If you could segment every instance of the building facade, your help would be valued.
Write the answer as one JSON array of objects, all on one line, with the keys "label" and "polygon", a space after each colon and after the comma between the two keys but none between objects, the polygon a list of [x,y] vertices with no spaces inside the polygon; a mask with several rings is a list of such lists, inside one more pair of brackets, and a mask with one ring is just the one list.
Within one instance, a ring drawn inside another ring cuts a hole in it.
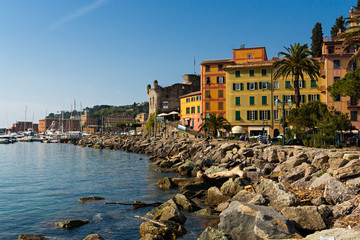
[{"label": "building facade", "polygon": [[17,122],[12,124],[12,126],[11,131],[16,133],[25,132],[23,131],[28,131],[30,129],[35,132],[38,132],[38,124],[32,123],[34,122],[17,121]]},{"label": "building facade", "polygon": [[[326,88],[332,85],[337,80],[342,78],[349,72],[355,70],[360,63],[358,60],[351,65],[349,69],[347,66],[349,60],[354,53],[356,49],[351,49],[345,53],[342,45],[342,41],[329,41],[325,36],[322,48],[324,67],[322,73],[325,77],[325,86]],[[331,97],[329,92],[326,92],[326,98],[324,102],[330,107],[334,107],[336,111],[349,114],[352,125],[359,129],[360,129],[360,104],[358,99],[354,99],[346,96],[337,96],[334,98]]]},{"label": "building facade", "polygon": [[183,77],[183,83],[179,83],[166,87],[161,87],[156,79],[153,84],[153,88],[151,88],[151,84],[147,85],[147,93],[149,96],[149,115],[156,112],[159,113],[169,113],[173,111],[180,112],[180,102],[179,97],[188,93],[200,90],[200,76],[192,74],[184,74]]},{"label": "building facade", "polygon": [[74,131],[81,131],[81,123],[80,119],[69,118],[65,119],[53,118],[47,118],[39,120],[39,132],[41,133],[45,133],[47,129],[48,130],[63,131],[63,132]]},{"label": "building facade", "polygon": [[196,131],[198,131],[200,126],[202,122],[201,114],[202,112],[201,108],[202,102],[201,91],[196,91],[198,92],[194,92],[181,96],[180,97],[181,108],[180,113],[180,125],[184,126],[184,127],[192,129]]},{"label": "building facade", "polygon": [[111,129],[116,128],[116,124],[119,123],[134,123],[135,121],[130,115],[124,114],[111,114],[113,115],[108,115],[104,117],[104,121],[103,124],[106,129]]}]

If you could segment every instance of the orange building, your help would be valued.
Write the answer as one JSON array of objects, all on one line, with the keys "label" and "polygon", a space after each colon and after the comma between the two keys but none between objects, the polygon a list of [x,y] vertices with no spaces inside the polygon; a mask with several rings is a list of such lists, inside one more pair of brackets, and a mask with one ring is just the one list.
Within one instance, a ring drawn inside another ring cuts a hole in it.
[{"label": "orange building", "polygon": [[[202,107],[204,114],[213,113],[217,114],[221,114],[226,118],[226,78],[225,80],[226,73],[224,70],[227,66],[241,64],[246,63],[266,61],[267,57],[265,47],[249,48],[243,47],[239,49],[233,49],[233,57],[228,59],[208,60],[201,62],[201,93],[203,97],[202,100]],[[250,71],[250,75],[252,74]]]},{"label": "orange building", "polygon": [[192,129],[196,131],[198,131],[201,124],[202,123],[201,118],[201,91],[196,91],[198,92],[194,92],[181,96],[180,97],[180,125],[184,126],[184,127]]},{"label": "orange building", "polygon": [[73,119],[75,118],[69,119],[69,118],[61,120],[62,119],[56,118],[47,118],[39,120],[39,131],[40,133],[44,133],[47,129],[48,130],[52,129],[60,131],[63,130],[63,132],[72,131],[79,131],[81,130],[80,123],[80,119]]}]

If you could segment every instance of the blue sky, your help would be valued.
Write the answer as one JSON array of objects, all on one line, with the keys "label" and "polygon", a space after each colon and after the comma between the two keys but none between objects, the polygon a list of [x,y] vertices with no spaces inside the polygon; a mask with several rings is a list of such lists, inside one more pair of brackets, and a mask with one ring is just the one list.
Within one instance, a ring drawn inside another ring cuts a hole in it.
[{"label": "blue sky", "polygon": [[217,1],[183,0],[136,0],[130,1],[113,0],[0,0],[0,127],[9,127],[13,122],[25,120],[25,110],[27,106],[27,119],[37,121],[45,117],[46,113],[69,109],[76,98],[78,111],[81,102],[83,107],[103,104],[116,105],[123,105],[147,101],[146,85],[156,79],[162,87],[182,81],[182,75],[194,71],[194,55],[196,59],[196,73],[200,71],[199,63],[206,59],[232,58],[232,48],[239,48],[241,44],[251,47],[265,46],[270,59],[285,47],[295,42],[311,44],[311,32],[316,22],[322,23],[324,35],[329,36],[331,27],[340,15],[347,17],[351,6],[356,4],[356,0],[303,0],[299,1],[279,0],[230,0]]}]

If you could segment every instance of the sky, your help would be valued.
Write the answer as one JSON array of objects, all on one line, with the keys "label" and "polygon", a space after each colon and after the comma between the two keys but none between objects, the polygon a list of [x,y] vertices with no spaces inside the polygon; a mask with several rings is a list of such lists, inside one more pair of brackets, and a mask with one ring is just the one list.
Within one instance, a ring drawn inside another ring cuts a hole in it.
[{"label": "sky", "polygon": [[321,22],[325,37],[329,35],[336,18],[341,16],[348,17],[351,6],[356,5],[357,0],[251,0],[150,0],[14,0],[0,0],[0,127],[10,127],[13,122],[26,120],[37,122],[51,112],[55,113],[62,110],[70,110],[76,99],[76,109],[80,111],[80,102],[83,108],[98,105],[125,105],[147,101],[146,85],[158,80],[160,86],[168,86],[182,81],[182,74],[194,73],[194,56],[195,58],[195,72],[199,73],[201,60],[232,58],[232,48],[239,48],[243,43],[247,47],[266,47],[268,58],[274,57],[287,46],[296,42],[311,44],[312,30],[316,22]]}]

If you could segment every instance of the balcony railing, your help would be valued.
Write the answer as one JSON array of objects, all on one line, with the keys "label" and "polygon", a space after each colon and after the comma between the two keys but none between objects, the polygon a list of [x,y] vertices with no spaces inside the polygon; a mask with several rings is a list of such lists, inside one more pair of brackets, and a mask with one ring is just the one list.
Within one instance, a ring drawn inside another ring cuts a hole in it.
[{"label": "balcony railing", "polygon": [[347,106],[351,108],[358,107],[360,108],[360,105],[358,105],[358,102],[349,100],[347,102]]}]

